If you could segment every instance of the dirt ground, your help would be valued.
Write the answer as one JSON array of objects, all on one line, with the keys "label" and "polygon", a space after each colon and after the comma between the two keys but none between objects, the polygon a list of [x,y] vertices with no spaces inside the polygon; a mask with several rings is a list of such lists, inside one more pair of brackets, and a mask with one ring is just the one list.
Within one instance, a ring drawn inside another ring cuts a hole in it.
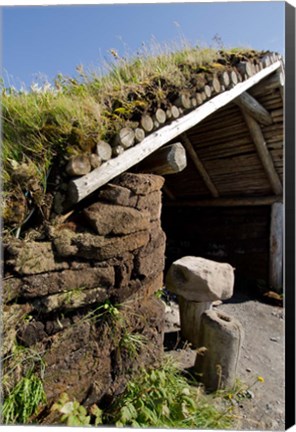
[{"label": "dirt ground", "polygon": [[[284,311],[282,307],[267,304],[244,293],[236,293],[231,299],[215,307],[238,319],[244,327],[245,335],[238,366],[237,377],[244,383],[251,385],[261,375],[264,379],[264,383],[258,382],[250,388],[249,398],[243,398],[236,408],[238,419],[236,430],[284,430],[284,382]],[[188,345],[180,344],[180,333],[178,305],[171,300],[166,307],[166,330],[165,339],[166,351],[178,361],[181,368],[191,368],[194,364],[196,353]]]}]

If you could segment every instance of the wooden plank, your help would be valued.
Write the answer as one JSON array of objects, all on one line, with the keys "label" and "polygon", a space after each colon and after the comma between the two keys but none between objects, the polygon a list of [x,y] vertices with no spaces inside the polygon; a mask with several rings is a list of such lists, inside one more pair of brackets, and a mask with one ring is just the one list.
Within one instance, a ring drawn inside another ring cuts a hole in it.
[{"label": "wooden plank", "polygon": [[68,206],[78,202],[118,175],[140,162],[153,152],[197,124],[208,116],[227,104],[248,89],[259,82],[280,67],[282,62],[278,61],[264,69],[245,81],[238,84],[233,88],[218,95],[181,118],[174,121],[170,124],[152,133],[141,142],[135,146],[128,149],[123,153],[117,157],[108,161],[92,171],[87,175],[71,181],[68,187]]},{"label": "wooden plank", "polygon": [[164,203],[164,205],[178,207],[226,207],[249,206],[262,206],[274,204],[276,202],[280,202],[282,199],[282,197],[276,196],[266,196],[262,197],[247,197],[227,198],[205,199],[196,200],[196,199],[180,201],[180,200]]},{"label": "wooden plank", "polygon": [[198,156],[185,132],[181,136],[181,137],[183,144],[191,158],[191,159],[203,180],[207,187],[210,191],[213,197],[218,197],[219,193],[207,172],[202,162]]},{"label": "wooden plank", "polygon": [[243,110],[242,111],[244,117],[257,151],[259,157],[264,168],[273,190],[276,195],[282,194],[282,185],[274,166],[272,159],[259,124],[250,116]]},{"label": "wooden plank", "polygon": [[244,93],[234,100],[234,103],[244,110],[252,117],[257,121],[265,125],[273,124],[273,120],[270,114],[256,99],[246,92],[244,92]]},{"label": "wooden plank", "polygon": [[271,288],[279,292],[283,287],[283,203],[274,203],[272,206],[271,213],[270,236],[270,249],[269,272],[269,283]]},{"label": "wooden plank", "polygon": [[164,147],[160,149],[153,153],[141,163],[138,167],[141,172],[147,172],[162,175],[174,174],[180,172],[186,168],[187,164],[186,151],[182,144],[179,142]]}]

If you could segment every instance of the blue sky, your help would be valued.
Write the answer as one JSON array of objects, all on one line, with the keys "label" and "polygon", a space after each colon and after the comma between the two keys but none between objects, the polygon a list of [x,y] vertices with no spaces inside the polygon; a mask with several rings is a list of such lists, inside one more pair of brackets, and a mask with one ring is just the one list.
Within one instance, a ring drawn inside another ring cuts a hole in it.
[{"label": "blue sky", "polygon": [[250,2],[228,3],[219,3],[127,4],[115,5],[48,6],[2,7],[3,36],[2,51],[3,75],[5,82],[19,88],[23,83],[28,87],[39,73],[51,80],[59,73],[73,76],[77,65],[82,64],[88,68],[98,67],[103,59],[110,58],[109,50],[114,49],[123,57],[127,52],[134,53],[140,48],[143,42],[147,44],[154,38],[157,42],[170,44],[183,37],[194,44],[213,44],[213,38],[217,33],[226,47],[247,46],[257,49],[269,49],[284,54],[284,22],[285,6],[284,2]]}]

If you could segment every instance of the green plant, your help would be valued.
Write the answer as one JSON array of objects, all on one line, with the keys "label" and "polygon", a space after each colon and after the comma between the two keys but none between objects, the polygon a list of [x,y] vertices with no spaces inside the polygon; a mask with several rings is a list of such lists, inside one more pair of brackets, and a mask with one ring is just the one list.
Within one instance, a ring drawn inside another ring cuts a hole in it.
[{"label": "green plant", "polygon": [[18,382],[3,403],[2,414],[4,424],[13,424],[17,423],[26,424],[30,422],[30,418],[35,414],[40,405],[46,403],[46,397],[41,379],[34,374],[30,372]]},{"label": "green plant", "polygon": [[251,398],[252,396],[250,390],[252,388],[257,384],[260,383],[264,383],[264,378],[261,376],[257,376],[251,384],[244,383],[240,379],[236,379],[235,383],[233,387],[229,389],[225,389],[216,391],[213,397],[216,398],[218,397],[223,398],[226,400],[230,400],[232,402],[238,402],[242,400],[242,399]]},{"label": "green plant", "polygon": [[138,333],[132,333],[125,329],[119,343],[119,347],[125,349],[131,358],[135,358],[140,350],[144,347],[147,342],[147,338],[143,335]]},{"label": "green plant", "polygon": [[67,393],[63,393],[58,401],[51,406],[51,411],[58,411],[61,415],[60,421],[68,426],[89,426],[91,423],[91,415],[95,417],[94,424],[96,426],[102,423],[102,410],[99,409],[97,405],[93,405],[90,410],[90,413],[88,414],[87,410],[76,400],[71,401]]},{"label": "green plant", "polygon": [[118,426],[151,427],[180,428],[219,428],[223,429],[231,426],[232,420],[228,412],[221,412],[207,402],[203,396],[201,388],[192,386],[193,382],[188,382],[186,378],[182,376],[177,367],[168,359],[159,369],[143,370],[132,381],[128,383],[126,391],[119,397],[103,416],[106,423]]},{"label": "green plant", "polygon": [[120,316],[119,305],[114,305],[108,298],[104,303],[100,304],[96,308],[92,310],[83,317],[82,321],[87,320],[89,320],[93,322],[96,322],[104,317],[105,318],[109,317],[113,320],[119,320]]}]

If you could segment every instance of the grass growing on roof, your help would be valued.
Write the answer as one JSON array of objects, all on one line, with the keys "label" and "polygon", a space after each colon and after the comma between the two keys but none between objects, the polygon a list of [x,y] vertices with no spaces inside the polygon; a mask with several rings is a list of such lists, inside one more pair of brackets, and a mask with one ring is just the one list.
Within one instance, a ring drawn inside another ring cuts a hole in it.
[{"label": "grass growing on roof", "polygon": [[[86,72],[82,65],[77,68],[78,76],[75,78],[58,75],[53,88],[47,85],[43,87],[33,86],[31,92],[19,91],[2,87],[3,171],[2,175],[4,198],[3,216],[6,225],[17,228],[23,224],[28,214],[28,195],[30,199],[30,206],[42,208],[45,195],[48,191],[48,171],[57,157],[62,166],[71,155],[91,152],[99,140],[111,141],[118,131],[124,126],[135,124],[144,112],[155,109],[165,103],[169,94],[178,94],[178,91],[191,86],[192,73],[207,72],[214,70],[212,66],[221,54],[216,49],[192,47],[187,43],[172,47],[161,45],[154,41],[151,47],[143,46],[138,53],[130,58],[120,57],[115,50],[110,50],[112,60],[105,67],[105,72]],[[236,55],[243,55],[248,51],[240,50]],[[229,50],[226,54],[228,59],[232,54]]]}]

